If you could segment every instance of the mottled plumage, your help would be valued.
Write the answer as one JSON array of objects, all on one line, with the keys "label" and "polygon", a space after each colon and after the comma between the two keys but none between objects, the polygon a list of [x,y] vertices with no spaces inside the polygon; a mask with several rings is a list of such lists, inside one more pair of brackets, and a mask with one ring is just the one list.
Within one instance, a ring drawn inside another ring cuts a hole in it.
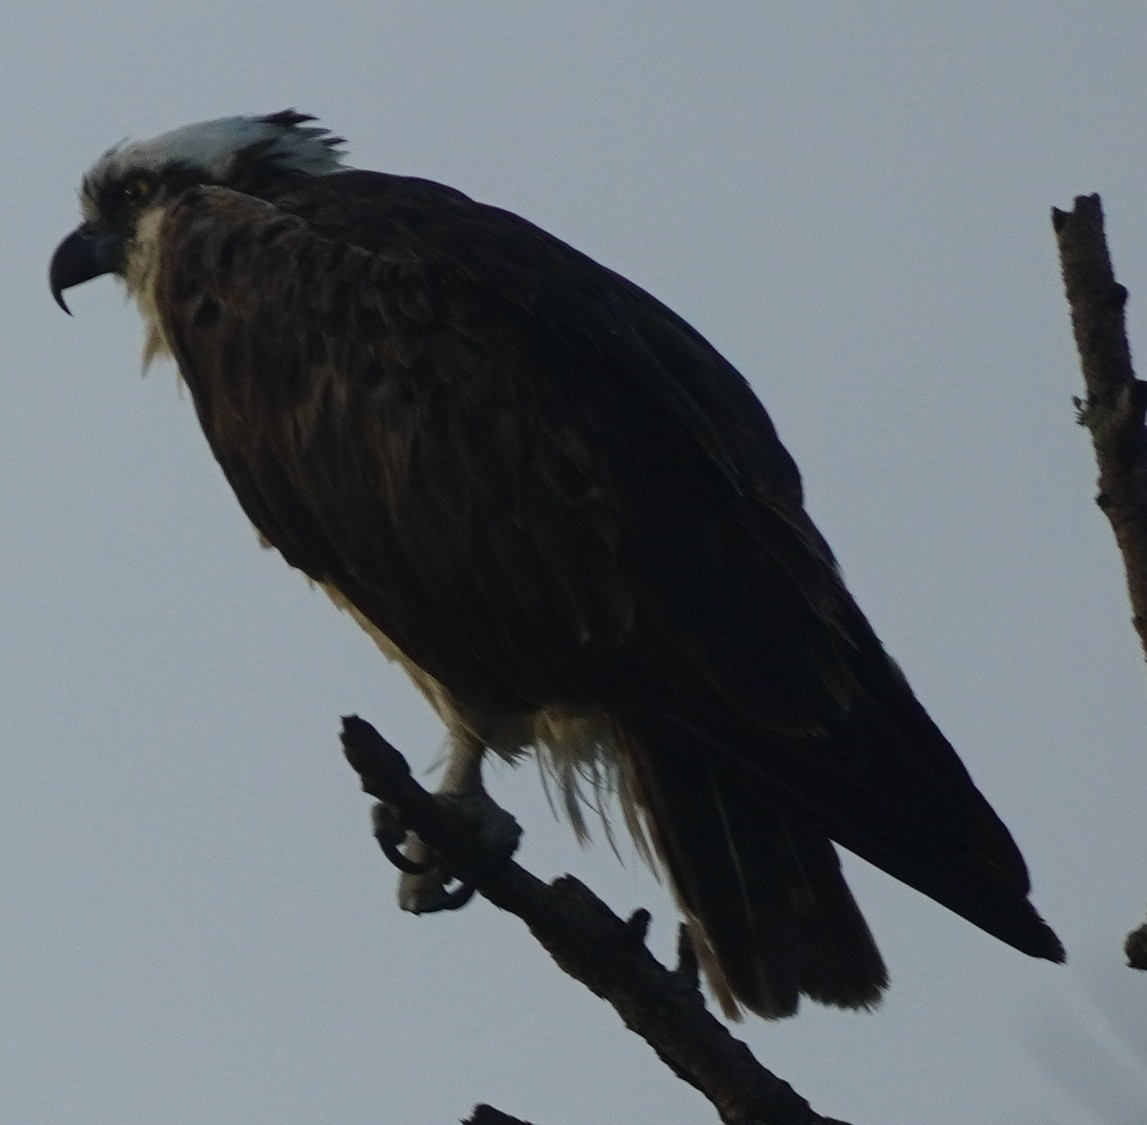
[{"label": "mottled plumage", "polygon": [[842,582],[830,551],[803,509],[799,474],[748,384],[696,331],[644,291],[522,219],[429,181],[341,168],[333,140],[299,114],[208,122],[107,154],[84,181],[85,226],[62,245],[52,266],[54,292],[105,271],[123,275],[149,326],[148,355],[171,353],[190,389],[205,435],[237,498],[263,538],[356,615],[437,706],[461,755],[479,744],[511,756],[532,746],[549,755],[571,784],[581,768],[617,779],[632,826],[643,825],[691,922],[711,984],[729,1012],[741,1004],[768,1017],[793,1013],[800,994],[841,1006],[872,1006],[887,982],[881,958],[841,875],[834,840],[1025,953],[1060,961],[1062,947],[1029,903],[1027,869],[1012,839],[888,657]]}]

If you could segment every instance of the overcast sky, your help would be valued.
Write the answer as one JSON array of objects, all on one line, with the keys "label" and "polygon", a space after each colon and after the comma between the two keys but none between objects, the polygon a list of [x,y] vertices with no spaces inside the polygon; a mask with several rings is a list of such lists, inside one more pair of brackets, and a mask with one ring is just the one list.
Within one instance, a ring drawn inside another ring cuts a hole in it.
[{"label": "overcast sky", "polygon": [[[209,117],[298,106],[349,138],[353,164],[437,178],[525,215],[653,291],[700,329],[753,381],[804,473],[810,509],[837,552],[856,597],[1025,850],[1039,907],[1069,947],[1068,968],[1032,962],[862,863],[849,876],[892,969],[893,989],[878,1015],[807,1009],[793,1021],[741,1025],[756,1054],[825,1112],[859,1124],[1136,1123],[1147,1117],[1147,979],[1121,967],[1120,943],[1146,902],[1147,689],[1110,533],[1093,502],[1095,469],[1070,403],[1080,384],[1047,212],[1082,192],[1102,192],[1119,279],[1129,286],[1132,340],[1147,335],[1147,7],[1140,3],[889,3],[364,2],[14,3],[0,45],[0,102],[6,107],[0,286],[0,706],[0,1121],[26,1123],[449,1122],[483,1099],[540,1124],[710,1122],[713,1113],[602,1005],[554,969],[517,923],[480,901],[457,915],[412,919],[394,906],[394,879],[369,838],[367,804],[338,753],[337,716],[357,711],[378,724],[422,770],[435,761],[441,731],[403,675],[253,536],[216,467],[169,366],[139,381],[139,319],[107,278],[72,293],[73,321],[51,304],[44,271],[54,245],[76,222],[75,187],[92,158],[117,141]],[[655,950],[670,952],[677,917],[665,893],[628,851],[579,850],[528,766],[498,771],[494,790],[527,829],[520,859],[542,877],[575,871],[620,911],[651,907]]]}]

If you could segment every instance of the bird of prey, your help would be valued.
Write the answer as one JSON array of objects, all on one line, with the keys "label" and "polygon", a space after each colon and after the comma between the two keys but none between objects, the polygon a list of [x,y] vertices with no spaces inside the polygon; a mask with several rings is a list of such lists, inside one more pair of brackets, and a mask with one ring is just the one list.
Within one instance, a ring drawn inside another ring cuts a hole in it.
[{"label": "bird of prey", "polygon": [[[503,836],[508,831],[481,787],[481,757],[537,751],[559,779],[576,825],[585,782],[615,785],[628,824],[660,862],[688,921],[710,986],[728,1014],[791,1015],[802,997],[845,1008],[874,1007],[887,984],[886,968],[842,874],[834,841],[1026,954],[1060,962],[1063,947],[1029,902],[1029,876],[1018,848],[847,592],[831,551],[803,508],[800,474],[746,380],[697,332],[649,293],[525,220],[430,180],[348,168],[339,138],[291,110],[203,122],[107,151],[82,180],[82,224],[58,246],[49,269],[53,295],[108,272],[123,280],[146,322],[145,360],[174,356],[217,462],[258,533],[361,623],[430,700],[447,727],[450,755],[443,789]],[[414,912],[445,906],[441,874],[407,875],[399,898]]]}]

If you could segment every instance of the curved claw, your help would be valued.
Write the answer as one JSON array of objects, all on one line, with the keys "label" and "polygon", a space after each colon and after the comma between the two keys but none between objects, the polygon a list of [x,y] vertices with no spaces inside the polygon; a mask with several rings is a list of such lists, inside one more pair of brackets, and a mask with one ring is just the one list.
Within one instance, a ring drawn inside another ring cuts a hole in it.
[{"label": "curved claw", "polygon": [[446,911],[457,910],[468,904],[476,892],[475,886],[471,884],[459,883],[457,887],[444,891],[443,896],[438,903],[438,909]]},{"label": "curved claw", "polygon": [[406,874],[415,875],[422,875],[432,870],[436,865],[431,857],[422,860],[406,855],[401,849],[407,835],[405,828],[400,824],[394,809],[380,801],[372,807],[371,816],[375,838],[384,854],[391,864]]},{"label": "curved claw", "polygon": [[406,874],[415,875],[421,875],[433,870],[436,865],[433,861],[422,862],[406,856],[402,851],[400,846],[380,832],[376,832],[375,837],[383,853],[393,866]]}]

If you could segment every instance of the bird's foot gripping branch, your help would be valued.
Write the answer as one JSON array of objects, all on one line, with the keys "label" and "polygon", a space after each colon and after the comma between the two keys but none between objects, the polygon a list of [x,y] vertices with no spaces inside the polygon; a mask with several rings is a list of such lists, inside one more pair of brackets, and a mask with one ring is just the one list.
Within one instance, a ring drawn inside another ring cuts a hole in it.
[{"label": "bird's foot gripping branch", "polygon": [[[355,716],[345,717],[342,738],[347,759],[360,775],[364,790],[380,799],[371,811],[374,835],[385,856],[402,872],[398,900],[403,910],[417,914],[459,909],[471,900],[478,882],[494,873],[513,856],[522,834],[513,816],[498,806],[483,789],[463,794],[441,791],[432,795],[414,781],[404,757],[369,724]],[[397,791],[400,801],[380,795]],[[427,844],[427,839],[439,842],[438,847]]]},{"label": "bird's foot gripping branch", "polygon": [[454,803],[428,791],[415,780],[404,757],[365,720],[351,715],[343,720],[341,739],[346,758],[361,780],[362,790],[380,802],[386,813],[375,816],[375,833],[388,857],[415,876],[426,870],[422,859],[415,865],[398,847],[409,832],[416,834],[434,864],[458,880],[459,885],[522,919],[562,970],[611,1003],[629,1028],[645,1039],[676,1075],[706,1095],[728,1125],[767,1122],[783,1125],[845,1125],[819,1115],[788,1084],[761,1066],[744,1044],[710,1013],[700,990],[697,962],[686,928],[681,928],[676,967],[661,965],[644,944],[651,915],[642,908],[623,920],[578,880],[565,875],[546,885],[504,852],[498,857],[482,844],[481,832]]}]

